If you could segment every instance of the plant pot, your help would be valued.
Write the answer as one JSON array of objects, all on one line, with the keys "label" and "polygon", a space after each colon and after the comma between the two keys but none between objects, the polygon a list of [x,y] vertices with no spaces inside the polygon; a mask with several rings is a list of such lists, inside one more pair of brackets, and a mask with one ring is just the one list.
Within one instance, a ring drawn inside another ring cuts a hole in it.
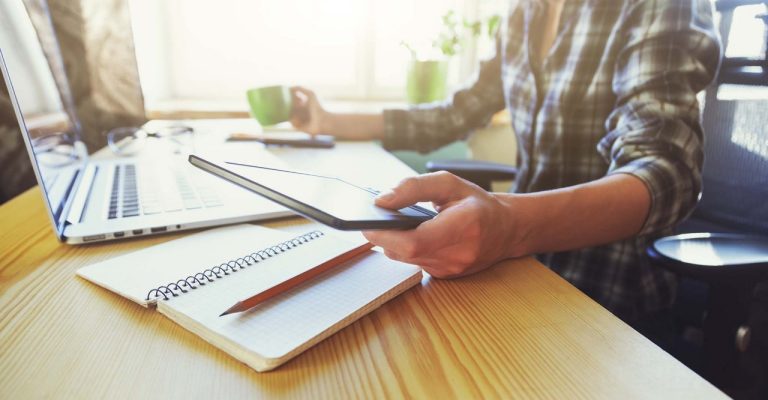
[{"label": "plant pot", "polygon": [[406,85],[406,97],[408,102],[412,104],[426,103],[445,99],[447,92],[447,88],[448,60],[411,60],[408,67]]}]

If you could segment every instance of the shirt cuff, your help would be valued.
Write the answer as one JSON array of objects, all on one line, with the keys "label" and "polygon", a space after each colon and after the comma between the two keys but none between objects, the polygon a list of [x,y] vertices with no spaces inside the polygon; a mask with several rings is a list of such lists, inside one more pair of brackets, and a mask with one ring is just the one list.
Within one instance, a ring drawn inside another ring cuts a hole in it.
[{"label": "shirt cuff", "polygon": [[406,110],[398,109],[389,109],[383,111],[384,125],[384,133],[382,141],[383,148],[389,151],[407,149],[409,148],[409,140],[412,135],[409,133],[408,126],[408,118]]}]

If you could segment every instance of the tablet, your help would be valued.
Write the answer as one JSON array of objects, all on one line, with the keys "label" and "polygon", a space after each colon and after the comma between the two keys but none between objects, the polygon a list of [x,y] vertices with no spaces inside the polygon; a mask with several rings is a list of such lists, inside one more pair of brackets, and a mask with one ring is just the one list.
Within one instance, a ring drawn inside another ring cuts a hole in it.
[{"label": "tablet", "polygon": [[363,188],[337,178],[243,163],[207,159],[191,154],[188,161],[195,166],[214,175],[231,182],[284,206],[303,216],[339,230],[411,229],[435,216],[436,212],[417,206],[412,206],[397,210],[390,210],[376,206],[374,202],[377,192],[371,189]]}]

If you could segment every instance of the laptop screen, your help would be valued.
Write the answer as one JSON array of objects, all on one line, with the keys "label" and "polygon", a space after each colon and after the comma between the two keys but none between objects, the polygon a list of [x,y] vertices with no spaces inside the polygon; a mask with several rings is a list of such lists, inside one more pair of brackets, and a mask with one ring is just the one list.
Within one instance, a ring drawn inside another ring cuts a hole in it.
[{"label": "laptop screen", "polygon": [[70,200],[74,192],[82,167],[87,160],[87,151],[77,135],[71,129],[72,125],[63,107],[56,84],[30,20],[20,1],[18,5],[19,10],[9,10],[19,14],[17,18],[9,18],[13,26],[5,26],[1,28],[3,38],[0,38],[0,66],[3,78],[0,82],[0,97],[10,99],[17,121],[3,121],[9,125],[18,124],[18,133],[24,141],[39,185],[44,195],[56,233],[61,239]]}]

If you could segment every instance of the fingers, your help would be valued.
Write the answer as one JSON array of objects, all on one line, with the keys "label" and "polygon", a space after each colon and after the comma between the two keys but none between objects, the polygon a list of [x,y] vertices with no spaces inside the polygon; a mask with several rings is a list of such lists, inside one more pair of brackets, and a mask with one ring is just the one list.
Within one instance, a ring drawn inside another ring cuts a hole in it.
[{"label": "fingers", "polygon": [[299,99],[305,102],[309,102],[316,101],[317,97],[315,93],[311,90],[301,86],[294,86],[289,88],[292,95],[295,99]]},{"label": "fingers", "polygon": [[298,85],[296,86],[291,86],[289,89],[292,95],[296,95],[301,94],[305,96],[307,92],[311,92],[312,91],[308,89]]},{"label": "fingers", "polygon": [[400,261],[409,262],[414,258],[418,256],[418,250],[420,246],[417,245],[418,237],[415,233],[415,230],[407,231],[390,231],[382,230],[380,231],[363,231],[362,233],[367,240],[373,244],[381,247],[385,249],[385,254],[391,258]]},{"label": "fingers", "polygon": [[376,205],[391,209],[399,209],[420,202],[432,202],[439,206],[465,197],[472,193],[475,188],[469,183],[449,173],[443,171],[432,173],[404,179],[394,188],[390,191],[381,195],[376,198]]},{"label": "fingers", "polygon": [[478,212],[486,207],[481,198],[470,196],[453,202],[434,218],[421,224],[416,229],[405,231],[367,231],[363,233],[370,242],[385,249],[385,254],[392,259],[420,266],[437,278],[446,278],[464,275],[483,267],[482,259],[487,256],[483,248],[486,242],[483,235],[487,233],[488,227],[479,216]]},{"label": "fingers", "polygon": [[299,86],[295,86],[290,88],[292,103],[290,119],[291,124],[296,128],[300,130],[306,130],[311,119],[311,102],[316,100],[314,93],[310,90]]},{"label": "fingers", "polygon": [[466,239],[470,240],[480,233],[476,222],[463,209],[467,208],[460,205],[449,212],[440,214],[433,219],[420,224],[417,228],[406,231],[393,230],[367,231],[362,233],[370,242],[392,253],[397,260],[418,265],[420,260],[439,254],[442,259],[450,259],[458,263],[471,263],[476,255],[470,251],[459,250],[452,247],[459,245],[471,250]]},{"label": "fingers", "polygon": [[401,255],[390,250],[384,250],[384,254],[390,259],[418,266],[435,278],[444,279],[451,279],[472,274],[488,267],[485,263],[476,263],[468,264],[461,259],[455,260],[450,257],[430,257],[411,259],[404,259]]},{"label": "fingers", "polygon": [[290,87],[290,91],[293,105],[292,110],[295,112],[300,111],[309,112],[310,102],[317,98],[311,90],[298,86]]},{"label": "fingers", "polygon": [[294,126],[299,127],[304,127],[310,120],[310,115],[309,110],[305,107],[303,107],[294,103],[294,105],[291,110],[290,121]]}]

